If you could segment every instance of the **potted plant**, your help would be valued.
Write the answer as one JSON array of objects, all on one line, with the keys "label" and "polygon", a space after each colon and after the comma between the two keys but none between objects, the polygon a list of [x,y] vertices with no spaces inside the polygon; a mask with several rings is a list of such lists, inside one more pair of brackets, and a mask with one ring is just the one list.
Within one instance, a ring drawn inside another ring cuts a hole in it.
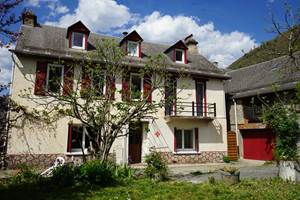
[{"label": "potted plant", "polygon": [[239,169],[231,166],[227,166],[223,167],[220,171],[221,173],[221,180],[225,183],[231,185],[238,183],[240,180],[240,173]]},{"label": "potted plant", "polygon": [[276,138],[275,157],[278,162],[279,170],[279,175],[282,179],[296,182],[300,182],[300,172],[297,142],[299,141],[300,131],[297,114],[292,106],[284,106],[278,103],[272,105],[263,111],[263,119],[266,124],[270,125],[272,129],[276,134]]}]

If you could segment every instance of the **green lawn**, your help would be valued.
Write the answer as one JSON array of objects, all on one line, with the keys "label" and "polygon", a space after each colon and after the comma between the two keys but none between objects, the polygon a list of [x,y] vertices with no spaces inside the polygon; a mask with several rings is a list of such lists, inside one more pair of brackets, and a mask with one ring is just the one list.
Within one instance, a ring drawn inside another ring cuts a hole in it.
[{"label": "green lawn", "polygon": [[71,199],[69,200],[86,199],[92,200],[101,199],[181,199],[187,200],[198,199],[271,199],[300,199],[300,184],[296,184],[288,183],[278,179],[266,180],[247,180],[233,186],[228,186],[220,183],[214,184],[205,183],[205,184],[178,183],[170,181],[166,182],[153,182],[141,179],[139,180],[129,181],[128,183],[113,187],[100,188],[96,187],[92,188],[82,187],[61,188],[57,186],[49,186],[25,185],[14,187],[7,187],[2,185],[0,188],[0,199],[17,199],[21,200],[26,199]]}]

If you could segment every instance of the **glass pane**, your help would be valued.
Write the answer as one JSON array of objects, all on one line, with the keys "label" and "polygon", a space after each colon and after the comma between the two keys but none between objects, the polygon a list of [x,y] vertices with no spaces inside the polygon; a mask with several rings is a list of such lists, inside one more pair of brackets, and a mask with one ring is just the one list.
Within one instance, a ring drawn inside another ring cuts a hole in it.
[{"label": "glass pane", "polygon": [[137,55],[137,43],[133,43],[129,42],[128,45],[128,55],[135,56]]},{"label": "glass pane", "polygon": [[73,35],[74,33],[73,40],[73,46],[82,47],[83,45],[83,33],[78,33],[74,32]]},{"label": "glass pane", "polygon": [[180,51],[176,50],[176,61],[183,61],[182,56],[183,58],[183,51]]},{"label": "glass pane", "polygon": [[62,75],[62,67],[55,66],[51,66],[49,67],[48,82],[48,92],[59,93],[60,91]]},{"label": "glass pane", "polygon": [[142,86],[142,82],[141,82],[142,80],[140,76],[138,75],[131,75],[131,98],[134,99],[140,99],[141,95]]},{"label": "glass pane", "polygon": [[93,78],[92,82],[93,88],[95,91],[96,95],[103,95],[104,89],[105,80],[105,76],[103,71],[99,72],[97,72],[93,73]]},{"label": "glass pane", "polygon": [[72,149],[80,149],[82,145],[83,133],[83,128],[81,127],[72,127]]},{"label": "glass pane", "polygon": [[176,145],[177,150],[178,149],[182,149],[182,130],[177,130],[175,131]]},{"label": "glass pane", "polygon": [[191,130],[184,130],[184,148],[187,149],[193,149],[193,139],[194,141],[193,135],[193,131]]}]

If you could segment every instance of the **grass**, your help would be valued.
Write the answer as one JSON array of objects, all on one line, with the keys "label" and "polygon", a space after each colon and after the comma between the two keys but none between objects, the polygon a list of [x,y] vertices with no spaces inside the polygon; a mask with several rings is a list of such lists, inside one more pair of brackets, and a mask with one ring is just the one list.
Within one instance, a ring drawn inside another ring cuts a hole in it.
[{"label": "grass", "polygon": [[155,182],[144,179],[130,180],[125,184],[120,185],[113,187],[108,187],[104,188],[96,187],[79,186],[66,188],[62,188],[52,185],[22,185],[14,186],[0,185],[0,194],[1,200],[10,199],[18,199],[22,200],[31,199],[62,199],[71,200],[84,199],[88,200],[109,199],[176,199],[187,199],[191,200],[196,199],[268,199],[300,199],[300,185],[286,182],[279,179],[253,180],[245,180],[234,186],[228,186],[221,183],[211,184],[207,183],[199,184],[195,184],[183,182],[182,183],[167,181],[169,182]]}]

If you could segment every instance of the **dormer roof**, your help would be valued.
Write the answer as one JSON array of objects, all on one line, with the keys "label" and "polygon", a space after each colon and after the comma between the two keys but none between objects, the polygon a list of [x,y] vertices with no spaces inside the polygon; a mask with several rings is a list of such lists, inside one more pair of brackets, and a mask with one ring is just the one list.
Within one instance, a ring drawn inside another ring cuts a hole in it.
[{"label": "dormer roof", "polygon": [[132,41],[141,42],[143,41],[142,37],[138,34],[136,30],[133,30],[132,32],[128,34],[124,37],[123,38],[120,42],[120,44],[121,46],[124,41],[129,41],[127,40]]},{"label": "dormer roof", "polygon": [[181,40],[178,41],[173,45],[169,47],[169,48],[164,51],[166,53],[167,53],[172,49],[180,49],[187,50],[188,48],[185,43]]},{"label": "dormer roof", "polygon": [[67,28],[67,33],[66,37],[68,38],[70,32],[80,32],[89,34],[90,32],[90,31],[79,19],[79,21],[73,24]]}]

